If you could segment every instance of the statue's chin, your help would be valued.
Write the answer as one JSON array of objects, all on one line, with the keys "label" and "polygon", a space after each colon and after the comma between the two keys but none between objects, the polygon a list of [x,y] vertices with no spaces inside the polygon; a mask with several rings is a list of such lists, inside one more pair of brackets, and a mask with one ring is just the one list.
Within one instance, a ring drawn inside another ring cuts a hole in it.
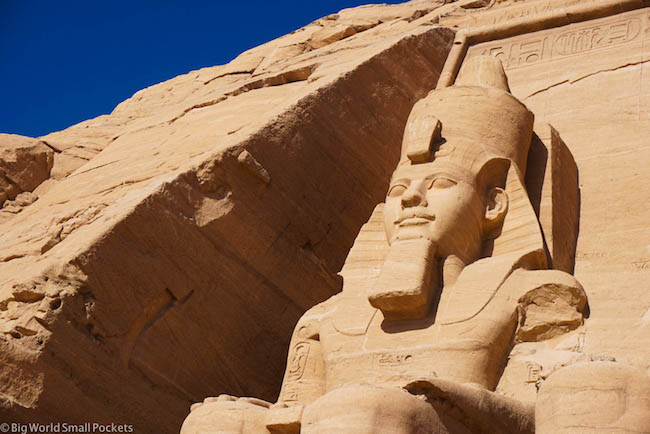
[{"label": "statue's chin", "polygon": [[438,281],[438,266],[435,257],[435,243],[425,238],[418,237],[411,239],[400,239],[392,243],[387,255],[376,283],[368,294],[368,299],[371,305],[381,310],[387,320],[399,320],[424,318],[429,311]]}]

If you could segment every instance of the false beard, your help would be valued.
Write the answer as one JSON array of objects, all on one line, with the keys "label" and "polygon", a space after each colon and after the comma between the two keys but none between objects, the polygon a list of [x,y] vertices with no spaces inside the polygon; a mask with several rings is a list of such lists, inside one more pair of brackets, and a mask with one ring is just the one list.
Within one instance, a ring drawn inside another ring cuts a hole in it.
[{"label": "false beard", "polygon": [[420,319],[426,317],[431,307],[434,295],[438,293],[440,288],[440,266],[435,257],[436,251],[435,243],[427,239],[412,239],[394,242],[389,249],[378,278],[373,288],[369,291],[368,300],[372,306],[381,310],[386,320]]}]

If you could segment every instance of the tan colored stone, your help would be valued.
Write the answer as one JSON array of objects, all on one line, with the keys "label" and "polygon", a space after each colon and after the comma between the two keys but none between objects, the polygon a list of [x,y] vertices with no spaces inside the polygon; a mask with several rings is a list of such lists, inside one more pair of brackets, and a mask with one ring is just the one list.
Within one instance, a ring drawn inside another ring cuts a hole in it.
[{"label": "tan colored stone", "polygon": [[[8,203],[0,214],[0,415],[18,421],[86,420],[90,413],[97,422],[134,421],[139,432],[177,432],[191,402],[195,402],[182,432],[364,432],[534,432],[570,430],[647,430],[645,385],[650,367],[647,211],[648,61],[648,2],[639,0],[527,0],[438,2],[419,0],[399,5],[378,5],[344,10],[246,52],[228,64],[193,71],[136,93],[111,113],[41,138],[54,152],[51,179]],[[275,401],[287,344],[290,348],[281,395]],[[400,226],[402,209],[415,209],[411,224]]]},{"label": "tan colored stone", "polygon": [[208,398],[205,403],[192,409],[190,416],[185,420],[180,432],[203,433],[246,432],[254,433],[257,432],[266,432],[265,415],[268,410],[263,406],[258,405],[238,399],[231,400],[216,398],[214,399]]},{"label": "tan colored stone", "polygon": [[594,434],[606,432],[629,433],[650,432],[650,378],[640,370],[612,362],[589,362],[575,364],[560,370],[553,374],[542,384],[536,406],[536,432],[565,434]]},{"label": "tan colored stone", "polygon": [[[648,8],[616,15],[471,46],[467,57],[489,52],[503,60],[512,92],[524,101],[536,115],[540,123],[551,124],[573,156],[576,166],[561,170],[568,178],[543,188],[549,193],[578,181],[580,188],[578,209],[541,205],[541,224],[553,214],[579,221],[576,244],[575,274],[588,293],[590,314],[583,331],[571,338],[572,352],[611,359],[647,371],[649,366],[647,328],[642,321],[650,305],[647,293],[648,270],[645,266],[648,256],[648,214],[646,209],[648,152],[647,147],[649,95],[646,76],[648,53]],[[558,235],[555,230],[545,234],[549,247],[571,250],[572,233]],[[582,44],[583,37],[598,35],[593,44]],[[541,363],[544,370],[554,363],[548,358]],[[524,56],[521,46],[532,50]],[[531,364],[536,356],[531,354],[527,358]],[[503,382],[510,382],[507,370]],[[526,378],[519,380],[523,390]],[[535,9],[532,2],[528,10]],[[620,29],[620,37],[614,37]]]},{"label": "tan colored stone", "polygon": [[536,126],[529,156],[530,163],[526,179],[526,186],[540,223],[548,249],[549,259],[553,268],[572,273],[575,266],[575,258],[579,225],[580,199],[578,169],[571,153],[557,131],[550,124]]},{"label": "tan colored stone", "polygon": [[0,208],[6,200],[14,200],[23,192],[29,193],[36,189],[42,182],[49,178],[53,162],[53,151],[41,141],[27,137],[9,134],[0,134]]},{"label": "tan colored stone", "polygon": [[[359,269],[366,276],[350,275],[346,265],[359,261],[354,247],[342,272],[343,292],[309,310],[298,323],[291,341],[284,382],[277,405],[305,407],[282,426],[300,427],[300,432],[331,432],[534,433],[535,410],[530,403],[495,392],[512,345],[520,341],[545,341],[581,327],[587,298],[581,285],[567,272],[546,269],[547,254],[537,218],[523,186],[533,128],[533,114],[510,94],[502,65],[498,59],[477,57],[468,63],[461,83],[450,88],[433,91],[414,106],[406,125],[400,161],[393,175],[384,206],[375,211],[383,216],[383,234],[370,239],[375,252]],[[365,242],[368,229],[363,228],[356,242]],[[215,407],[212,418],[223,412]],[[192,414],[187,420],[193,421],[201,415]]]},{"label": "tan colored stone", "polygon": [[306,433],[349,433],[353,432],[365,434],[376,433],[411,433],[422,432],[442,434],[447,432],[442,425],[437,414],[429,404],[404,391],[399,390],[357,386],[340,388],[323,396],[307,407],[304,414],[301,432]]},{"label": "tan colored stone", "polygon": [[[17,421],[82,420],[91,413],[98,422],[119,420],[136,424],[138,432],[177,432],[190,404],[217,389],[233,395],[253,394],[272,401],[279,389],[291,329],[304,311],[340,290],[337,274],[359,228],[383,195],[393,166],[398,159],[402,128],[412,104],[434,86],[454,35],[450,30],[407,22],[415,8],[406,6],[394,25],[379,26],[328,46],[269,64],[263,72],[255,69],[279,44],[304,42],[313,29],[307,29],[250,51],[227,67],[216,67],[190,73],[139,92],[108,115],[43,138],[62,156],[82,148],[99,151],[85,164],[60,171],[59,181],[0,229],[0,318],[8,361],[0,379],[0,412]],[[16,298],[15,289],[37,295],[43,299]],[[31,363],[10,362],[30,356]]]},{"label": "tan colored stone", "polygon": [[269,411],[266,415],[265,420],[266,427],[272,432],[295,433],[300,432],[304,406],[299,405],[297,406],[276,406]]}]

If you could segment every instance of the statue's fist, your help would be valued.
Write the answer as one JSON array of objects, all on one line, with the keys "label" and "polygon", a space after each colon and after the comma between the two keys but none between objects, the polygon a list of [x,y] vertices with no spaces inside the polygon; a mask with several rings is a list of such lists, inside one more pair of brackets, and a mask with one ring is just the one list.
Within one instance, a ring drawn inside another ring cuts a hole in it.
[{"label": "statue's fist", "polygon": [[181,434],[194,434],[208,432],[231,432],[235,433],[264,432],[265,428],[265,417],[271,403],[255,398],[244,397],[240,398],[225,394],[214,397],[208,397],[202,402],[194,404],[190,407],[190,414],[186,419],[181,430]]},{"label": "statue's fist", "polygon": [[205,398],[203,402],[195,403],[190,406],[190,411],[194,410],[205,404],[217,402],[237,402],[242,403],[244,407],[248,404],[265,408],[270,408],[273,404],[269,402],[256,398],[252,397],[239,397],[233,396],[226,394],[222,394],[216,397],[209,397]]}]

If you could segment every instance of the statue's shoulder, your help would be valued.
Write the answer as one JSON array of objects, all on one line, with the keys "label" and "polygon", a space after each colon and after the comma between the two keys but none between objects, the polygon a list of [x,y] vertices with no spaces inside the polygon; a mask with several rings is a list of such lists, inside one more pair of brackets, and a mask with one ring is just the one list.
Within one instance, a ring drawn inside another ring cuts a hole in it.
[{"label": "statue's shoulder", "polygon": [[559,270],[529,270],[521,268],[512,272],[501,287],[519,297],[519,302],[530,303],[541,296],[580,299],[586,301],[586,295],[584,289],[578,280],[572,275],[566,272]]},{"label": "statue's shoulder", "polygon": [[317,304],[308,310],[305,314],[316,315],[324,315],[329,313],[334,310],[341,301],[343,295],[341,292],[334,295],[322,302]]},{"label": "statue's shoulder", "polygon": [[367,298],[358,293],[350,291],[346,292],[344,291],[309,309],[301,318],[296,327],[296,331],[305,326],[312,331],[320,328],[328,323],[337,333],[341,333],[352,336],[362,335],[366,333],[370,323],[378,310],[371,306]]},{"label": "statue's shoulder", "polygon": [[582,286],[574,276],[563,271],[555,270],[532,270],[519,269],[512,273],[503,286],[515,297],[518,304],[518,324],[515,342],[531,342],[545,340],[566,333],[579,327],[584,323],[584,318],[587,312],[587,296]]},{"label": "statue's shoulder", "polygon": [[334,311],[339,302],[340,302],[341,294],[339,293],[322,302],[317,304],[306,311],[299,320],[297,327],[308,324],[317,324],[321,323],[323,319],[329,317]]}]

